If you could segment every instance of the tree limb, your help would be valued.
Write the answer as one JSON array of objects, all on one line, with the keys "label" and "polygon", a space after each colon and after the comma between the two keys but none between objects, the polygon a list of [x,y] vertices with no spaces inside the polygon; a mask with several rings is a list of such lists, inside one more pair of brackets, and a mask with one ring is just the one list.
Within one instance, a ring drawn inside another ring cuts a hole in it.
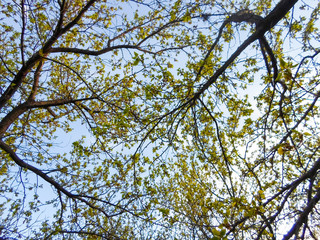
[{"label": "tree limb", "polygon": [[245,40],[238,48],[225,62],[209,79],[202,87],[194,96],[193,98],[187,102],[192,102],[199,98],[218,78],[230,65],[249,45],[258,39],[264,36],[264,34],[277,24],[295,4],[299,0],[281,0],[270,13],[263,20],[259,22],[254,33]]}]

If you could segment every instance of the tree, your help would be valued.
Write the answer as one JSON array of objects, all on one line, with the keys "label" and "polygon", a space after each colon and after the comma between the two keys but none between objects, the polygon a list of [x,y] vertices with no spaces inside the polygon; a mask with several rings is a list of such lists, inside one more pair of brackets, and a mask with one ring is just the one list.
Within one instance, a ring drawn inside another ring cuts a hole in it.
[{"label": "tree", "polygon": [[[5,239],[23,238],[28,239],[289,239],[316,239],[320,228],[318,206],[320,198],[319,177],[320,162],[319,143],[319,28],[320,4],[293,0],[267,1],[246,1],[178,0],[172,1],[104,0],[1,1],[0,101],[1,195],[1,237]],[[71,133],[80,136],[64,149]]]}]

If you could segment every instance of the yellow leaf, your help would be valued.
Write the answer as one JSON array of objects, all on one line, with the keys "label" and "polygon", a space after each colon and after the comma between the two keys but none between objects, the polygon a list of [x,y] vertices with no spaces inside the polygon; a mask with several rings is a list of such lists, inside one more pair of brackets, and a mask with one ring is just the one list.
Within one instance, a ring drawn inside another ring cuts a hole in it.
[{"label": "yellow leaf", "polygon": [[279,147],[278,150],[278,154],[283,155],[284,153],[283,147]]}]

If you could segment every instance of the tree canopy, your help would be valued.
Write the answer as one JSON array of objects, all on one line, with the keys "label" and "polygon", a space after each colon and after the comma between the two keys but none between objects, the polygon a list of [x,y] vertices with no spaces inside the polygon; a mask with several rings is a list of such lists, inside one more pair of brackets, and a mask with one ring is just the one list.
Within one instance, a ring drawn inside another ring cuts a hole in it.
[{"label": "tree canopy", "polygon": [[319,1],[277,0],[109,0],[1,0],[0,5],[0,197],[0,239],[294,239],[318,239],[320,230],[319,202],[320,198],[320,135],[319,120],[320,74],[319,70],[320,36],[319,23],[320,5]]}]

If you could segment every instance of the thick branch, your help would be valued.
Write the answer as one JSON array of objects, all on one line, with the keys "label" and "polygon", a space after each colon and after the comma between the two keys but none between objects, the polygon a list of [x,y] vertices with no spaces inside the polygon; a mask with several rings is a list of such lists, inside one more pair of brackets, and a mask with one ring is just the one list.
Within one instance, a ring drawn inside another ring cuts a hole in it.
[{"label": "thick branch", "polygon": [[261,38],[268,31],[278,23],[295,4],[298,0],[281,0],[275,7],[270,13],[270,14],[265,17],[264,20],[257,24],[256,31],[241,44],[238,48],[214,74],[209,79],[202,87],[194,96],[189,102],[193,102],[201,96],[218,78],[232,63],[248,46],[256,40]]},{"label": "thick branch", "polygon": [[298,234],[299,230],[302,225],[308,218],[308,216],[315,206],[320,200],[320,187],[317,191],[315,196],[310,200],[305,208],[301,214],[288,233],[284,236],[283,240],[287,240],[291,238],[294,234]]},{"label": "thick branch", "polygon": [[270,72],[265,54],[263,49],[265,48],[266,52],[267,52],[270,58],[273,70],[273,84],[276,84],[276,79],[278,75],[278,70],[277,61],[271,48],[269,44],[264,36],[263,36],[259,39],[261,47],[264,58],[266,62],[266,66],[268,70],[269,75],[270,73]]},{"label": "thick branch", "polygon": [[10,126],[19,116],[25,112],[30,109],[37,108],[45,108],[55,106],[59,106],[67,104],[75,103],[77,102],[91,100],[96,99],[93,97],[89,97],[91,98],[73,99],[61,99],[45,101],[36,101],[38,102],[32,101],[28,101],[16,107],[9,113],[4,117],[0,123],[0,137],[4,136],[3,135]]},{"label": "thick branch", "polygon": [[59,0],[60,12],[59,19],[56,27],[55,32],[59,32],[61,29],[63,25],[64,16],[67,9],[67,1],[63,0],[61,3]]},{"label": "thick branch", "polygon": [[23,103],[16,107],[1,120],[0,125],[0,138],[2,138],[4,134],[11,124],[22,114],[28,110],[28,108],[27,103]]},{"label": "thick branch", "polygon": [[223,30],[227,25],[228,24],[234,22],[246,22],[253,23],[257,25],[261,23],[264,19],[260,16],[256,15],[252,13],[248,10],[240,10],[240,11],[236,13],[231,15],[228,19],[225,20],[219,29],[219,31],[215,41],[207,53],[205,57],[201,66],[200,67],[196,76],[196,80],[194,81],[197,81],[200,76],[203,69],[211,53],[214,49],[222,36]]},{"label": "thick branch", "polygon": [[71,48],[51,48],[49,51],[49,52],[54,53],[60,53],[64,52],[69,53],[74,53],[87,55],[98,56],[114,50],[121,49],[136,49],[146,53],[153,53],[149,51],[141,48],[141,47],[134,45],[116,45],[118,46],[109,47],[101,49],[96,51],[87,49]]},{"label": "thick branch", "polygon": [[290,189],[295,189],[299,184],[307,179],[312,178],[317,175],[317,173],[320,168],[320,157],[315,163],[311,169],[305,173],[299,178],[290,184],[283,188],[276,194],[271,198],[269,199],[264,203],[263,202],[263,206],[265,206],[282,194],[286,191]]},{"label": "thick branch", "polygon": [[44,45],[42,49],[32,55],[22,68],[19,71],[15,76],[15,77],[11,83],[5,91],[0,98],[0,109],[2,108],[18,89],[27,75],[35,65],[36,63],[42,59],[42,56],[46,56],[48,54],[49,50],[53,45],[59,38],[59,37],[71,29],[81,18],[85,13],[97,0],[92,0],[87,3],[75,18],[68,24],[63,28],[62,29],[57,25],[53,35],[52,35]]},{"label": "thick branch", "polygon": [[28,105],[29,110],[30,109],[37,108],[45,108],[55,106],[59,106],[74,103],[78,102],[92,100],[97,98],[94,97],[88,97],[90,98],[72,99],[59,99],[55,100],[41,101],[34,102]]},{"label": "thick branch", "polygon": [[0,99],[0,109],[2,108],[13,95],[15,93],[22,83],[23,79],[25,79],[26,76],[34,66],[41,58],[39,52],[36,53],[32,55],[32,56],[19,71],[15,76],[12,82],[1,96]]},{"label": "thick branch", "polygon": [[33,86],[32,87],[31,93],[28,99],[30,101],[34,100],[37,93],[38,88],[39,84],[40,75],[42,68],[44,64],[44,61],[40,61],[34,74]]},{"label": "thick branch", "polygon": [[[68,31],[74,26],[78,23],[78,22],[89,9],[90,7],[94,5],[95,2],[97,2],[97,0],[90,0],[81,10],[77,16],[69,23],[63,28],[62,28],[60,32],[58,31],[59,36],[60,36]],[[48,48],[53,45],[49,43],[50,46],[46,47],[45,45],[45,49],[49,49]],[[49,39],[48,43],[50,41]]]}]

